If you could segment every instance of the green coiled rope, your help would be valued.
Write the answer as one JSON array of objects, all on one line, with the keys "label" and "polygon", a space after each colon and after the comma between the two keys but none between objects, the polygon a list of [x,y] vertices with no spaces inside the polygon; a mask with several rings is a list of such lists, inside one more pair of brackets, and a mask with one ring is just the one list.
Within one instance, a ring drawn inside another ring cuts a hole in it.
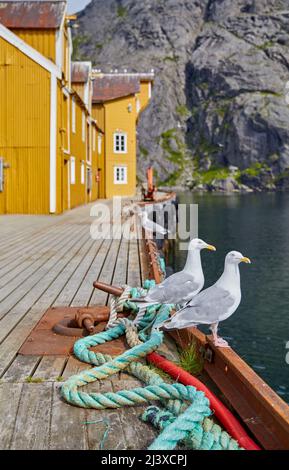
[{"label": "green coiled rope", "polygon": [[[64,399],[69,403],[76,406],[95,409],[116,408],[141,404],[154,400],[159,400],[169,406],[178,416],[165,428],[149,449],[167,450],[175,448],[179,442],[188,439],[193,431],[199,429],[201,424],[211,413],[208,400],[203,392],[197,391],[195,387],[178,384],[167,384],[149,369],[136,361],[154,351],[163,343],[163,333],[153,329],[148,336],[148,328],[162,323],[168,318],[173,307],[172,305],[149,306],[146,313],[137,326],[140,331],[140,336],[145,342],[137,345],[116,358],[90,351],[91,347],[116,339],[125,333],[127,323],[124,321],[107,331],[77,341],[74,346],[74,353],[81,361],[96,365],[95,367],[69,378],[62,386],[61,393]],[[128,370],[136,376],[150,385],[130,390],[125,390],[114,393],[86,393],[78,389],[97,380],[102,380],[124,369]],[[126,306],[131,309],[132,303],[128,301]],[[137,312],[137,307],[135,303],[132,309]],[[185,411],[183,402],[187,402]],[[134,297],[138,293],[133,292]]]}]

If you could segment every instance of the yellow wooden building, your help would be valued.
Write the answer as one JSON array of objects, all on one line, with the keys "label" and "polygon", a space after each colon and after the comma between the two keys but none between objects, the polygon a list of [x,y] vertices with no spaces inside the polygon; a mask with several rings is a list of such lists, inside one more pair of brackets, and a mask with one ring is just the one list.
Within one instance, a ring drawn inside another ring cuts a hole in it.
[{"label": "yellow wooden building", "polygon": [[94,69],[93,74],[93,85],[92,114],[104,132],[103,150],[99,160],[100,170],[100,197],[109,198],[116,196],[134,196],[136,189],[136,166],[137,136],[136,127],[140,114],[147,106],[151,97],[154,73],[118,73],[104,74]]},{"label": "yellow wooden building", "polygon": [[72,74],[76,71],[71,63],[72,47],[70,19],[66,14],[66,2],[59,2],[0,2],[0,97],[1,101],[0,114],[0,213],[49,214],[56,214],[80,204],[95,200],[98,196],[98,169],[96,144],[92,145],[93,133],[99,132],[96,124],[91,117],[91,64],[85,63],[85,79],[80,84],[75,73],[75,89],[72,85]]},{"label": "yellow wooden building", "polygon": [[109,198],[115,195],[134,196],[136,185],[136,127],[139,115],[149,102],[154,74],[102,74],[92,69],[91,62],[72,62],[71,17],[67,16],[67,1],[15,1],[0,2],[0,214],[58,214],[64,211],[100,198]]}]

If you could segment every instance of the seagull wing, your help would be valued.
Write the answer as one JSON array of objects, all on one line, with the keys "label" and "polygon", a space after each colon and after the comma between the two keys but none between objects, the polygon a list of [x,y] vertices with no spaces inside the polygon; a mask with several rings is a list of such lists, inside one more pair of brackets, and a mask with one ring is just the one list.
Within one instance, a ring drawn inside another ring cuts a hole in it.
[{"label": "seagull wing", "polygon": [[168,322],[164,323],[164,328],[169,329],[180,329],[185,328],[199,324],[212,324],[220,321],[226,314],[230,312],[236,303],[236,298],[228,291],[216,285],[214,285],[200,293],[191,300],[187,306],[177,312]]},{"label": "seagull wing", "polygon": [[198,292],[202,289],[203,285],[199,282],[196,281],[194,277],[182,271],[172,275],[166,279],[160,284],[154,287],[150,290],[144,300],[148,302],[167,303],[172,304],[184,303],[190,299]]}]

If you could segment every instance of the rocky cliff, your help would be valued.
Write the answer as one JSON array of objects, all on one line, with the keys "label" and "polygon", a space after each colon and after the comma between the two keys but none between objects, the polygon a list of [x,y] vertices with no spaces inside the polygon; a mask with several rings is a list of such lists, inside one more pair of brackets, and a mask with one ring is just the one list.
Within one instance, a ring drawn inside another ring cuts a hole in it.
[{"label": "rocky cliff", "polygon": [[143,114],[139,126],[139,153],[138,158],[140,175],[151,162],[155,166],[159,180],[167,184],[186,184],[193,188],[229,190],[253,188],[259,190],[289,187],[289,106],[286,102],[287,84],[289,80],[289,0],[93,0],[79,15],[79,27],[74,35],[75,55],[77,59],[92,59],[96,67],[106,71],[127,69],[137,71],[155,70],[156,78],[151,104]]}]

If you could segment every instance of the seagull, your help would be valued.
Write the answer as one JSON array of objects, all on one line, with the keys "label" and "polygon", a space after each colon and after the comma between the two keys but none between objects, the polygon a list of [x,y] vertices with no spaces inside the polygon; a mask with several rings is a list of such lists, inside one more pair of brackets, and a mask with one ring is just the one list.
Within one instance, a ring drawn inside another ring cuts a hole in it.
[{"label": "seagull", "polygon": [[165,235],[171,232],[160,225],[154,222],[148,218],[148,213],[145,211],[141,211],[139,214],[139,215],[141,219],[142,227],[149,232],[164,235]]},{"label": "seagull", "polygon": [[203,273],[200,254],[202,249],[207,249],[212,251],[216,251],[215,247],[200,239],[194,239],[189,242],[186,264],[183,270],[172,275],[167,278],[161,283],[150,289],[146,296],[138,299],[132,299],[132,301],[139,302],[145,302],[147,306],[157,304],[177,304],[184,305],[194,297],[204,286],[204,275]]},{"label": "seagull", "polygon": [[162,324],[159,328],[164,328],[165,330],[180,329],[191,327],[195,327],[199,324],[209,324],[213,335],[213,341],[216,347],[229,347],[228,343],[217,335],[218,327],[219,322],[227,319],[236,311],[241,301],[241,294],[239,264],[242,262],[251,264],[250,258],[244,257],[240,252],[232,251],[227,254],[225,261],[224,272],[215,284],[196,295],[185,307],[177,311],[174,316]]}]

